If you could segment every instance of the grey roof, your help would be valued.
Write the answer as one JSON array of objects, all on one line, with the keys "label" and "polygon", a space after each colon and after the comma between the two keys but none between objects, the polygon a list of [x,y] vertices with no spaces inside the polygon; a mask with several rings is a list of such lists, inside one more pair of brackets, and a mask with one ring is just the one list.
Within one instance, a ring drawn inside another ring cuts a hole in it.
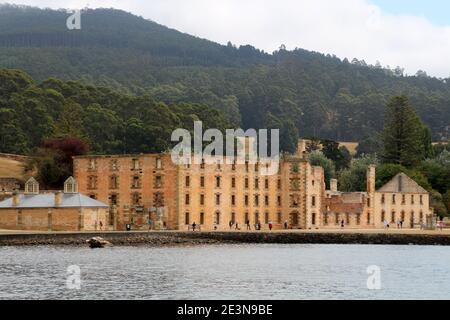
[{"label": "grey roof", "polygon": [[412,179],[404,173],[399,173],[381,188],[377,190],[377,192],[398,193],[419,193],[424,194],[429,193]]},{"label": "grey roof", "polygon": [[3,208],[56,208],[54,207],[63,208],[80,208],[84,207],[89,208],[108,208],[109,206],[101,202],[91,198],[83,195],[79,193],[63,193],[61,205],[55,207],[55,194],[51,193],[47,193],[43,194],[19,194],[20,200],[18,206],[12,206],[12,197],[0,202],[0,209]]}]

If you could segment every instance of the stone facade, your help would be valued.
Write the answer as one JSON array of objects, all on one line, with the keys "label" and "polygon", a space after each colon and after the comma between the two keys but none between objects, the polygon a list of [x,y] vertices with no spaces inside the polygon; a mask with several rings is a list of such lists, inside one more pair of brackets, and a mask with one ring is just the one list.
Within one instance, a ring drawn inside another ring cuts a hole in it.
[{"label": "stone facade", "polygon": [[73,178],[69,178],[66,182],[64,192],[48,193],[39,191],[39,186],[34,179],[30,179],[25,185],[25,192],[21,193],[15,192],[11,198],[0,202],[0,229],[19,230],[48,231],[86,231],[105,230],[108,224],[108,217],[109,211],[107,205],[88,198],[76,192],[76,182]]},{"label": "stone facade", "polygon": [[169,154],[141,154],[143,155],[88,156],[74,157],[74,175],[79,183],[80,192],[109,204],[111,220],[109,224],[112,229],[123,230],[128,223],[135,229],[153,228],[158,220],[158,213],[162,214],[163,228],[174,230],[187,230],[194,221],[203,230],[229,230],[231,221],[233,228],[246,229],[247,221],[253,230],[256,224],[260,224],[262,229],[267,229],[270,221],[276,229],[283,228],[286,222],[289,228],[309,228],[320,224],[320,216],[325,189],[323,168],[312,167],[304,156],[290,156],[281,161],[278,174],[268,176],[261,174],[265,167],[257,163],[230,164],[220,163],[211,164],[207,161],[203,164],[196,164],[179,166],[174,165]]},{"label": "stone facade", "polygon": [[[324,169],[309,164],[304,141],[300,141],[298,149],[295,155],[286,156],[280,161],[278,173],[274,175],[263,176],[264,166],[257,163],[229,164],[221,162],[185,165],[175,165],[169,154],[113,155],[105,156],[82,156],[74,158],[74,175],[79,184],[80,192],[108,204],[110,208],[109,212],[108,227],[112,230],[124,230],[128,223],[134,229],[149,229],[188,230],[194,222],[203,230],[230,230],[230,222],[233,229],[246,230],[248,221],[253,231],[256,224],[260,224],[262,229],[267,229],[271,221],[275,229],[283,229],[287,223],[288,228],[298,229],[340,228],[343,221],[346,228],[380,228],[384,227],[383,212],[395,212],[395,219],[403,219],[405,228],[423,222],[430,213],[428,193],[424,190],[415,188],[413,194],[407,193],[413,190],[401,190],[396,193],[399,198],[415,196],[418,202],[399,204],[399,208],[381,204],[381,198],[384,192],[375,190],[375,166],[369,167],[367,175],[367,192],[345,193],[337,191],[337,180],[331,182],[332,190],[325,190]],[[409,218],[413,211],[415,220]]]},{"label": "stone facade", "polygon": [[331,181],[331,190],[326,193],[325,205],[326,209],[324,213],[326,222],[323,227],[337,228],[341,226],[342,221],[344,221],[344,226],[352,228],[371,228],[382,229],[387,224],[391,227],[396,227],[401,222],[400,226],[407,228],[414,228],[432,224],[432,210],[429,206],[429,193],[406,175],[402,173],[398,174],[382,187],[377,190],[375,185],[376,177],[376,166],[369,166],[367,173],[367,192],[360,192],[346,193],[337,191],[337,180]]}]

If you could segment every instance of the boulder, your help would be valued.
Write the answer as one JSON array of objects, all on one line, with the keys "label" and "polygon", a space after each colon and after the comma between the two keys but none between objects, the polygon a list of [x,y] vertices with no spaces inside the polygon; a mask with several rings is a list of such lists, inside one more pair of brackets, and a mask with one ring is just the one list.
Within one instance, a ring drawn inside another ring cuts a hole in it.
[{"label": "boulder", "polygon": [[112,244],[108,241],[100,237],[94,237],[86,241],[89,244],[90,248],[103,248],[106,246],[111,246]]}]

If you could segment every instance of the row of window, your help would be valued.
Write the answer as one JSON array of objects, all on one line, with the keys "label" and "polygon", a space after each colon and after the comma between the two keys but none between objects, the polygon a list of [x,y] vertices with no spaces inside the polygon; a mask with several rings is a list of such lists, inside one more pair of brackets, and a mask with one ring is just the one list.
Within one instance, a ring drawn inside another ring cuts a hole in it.
[{"label": "row of window", "polygon": [[[351,222],[351,217],[350,213],[343,213],[345,214],[339,213],[330,214],[328,213],[324,213],[323,218],[323,222],[325,226],[329,225],[329,217],[330,215],[334,215],[334,224],[336,225],[340,225],[343,221],[345,225],[349,225]],[[356,213],[356,225],[361,225],[361,218],[362,214],[360,213]],[[370,215],[368,215],[367,218],[367,224],[370,224]]]},{"label": "row of window", "polygon": [[[163,207],[164,205],[164,194],[161,192],[157,192],[153,194],[153,206],[156,207]],[[131,194],[131,205],[135,206],[139,206],[142,205],[142,197],[141,193],[137,192],[135,192]],[[109,202],[111,206],[115,205],[116,207],[119,203],[119,195],[114,193],[115,194],[110,194],[109,198]],[[92,198],[96,199],[96,195],[91,195],[91,199]]]},{"label": "row of window", "polygon": [[[260,203],[260,195],[254,195],[254,205],[259,207]],[[215,197],[215,205],[221,205],[221,194],[216,194]],[[191,203],[191,198],[190,194],[185,194],[185,205],[190,205]],[[201,206],[205,205],[205,196],[204,194],[200,194],[199,198],[199,202]],[[231,205],[234,206],[236,205],[236,195],[231,195]],[[249,195],[244,195],[244,204],[249,207]],[[269,206],[269,196],[265,194],[264,199],[264,204],[265,206]],[[277,205],[280,206],[282,205],[282,199],[280,195],[278,195],[277,198]]]},{"label": "row of window", "polygon": [[[405,195],[401,195],[401,203],[402,205],[406,205],[407,200],[407,196]],[[395,194],[393,194],[391,198],[391,202],[392,204],[396,204],[397,200],[397,195]],[[414,195],[411,195],[410,198],[410,204],[414,205],[415,203],[415,199],[416,199]],[[381,204],[385,204],[386,202],[386,198],[385,194],[382,194],[381,200]],[[419,195],[419,201],[420,205],[423,205],[423,195]]]},{"label": "row of window", "polygon": [[[394,223],[396,222],[396,218],[401,221],[405,221],[405,217],[406,215],[405,211],[401,211],[399,217],[397,217],[397,214],[395,210],[392,210],[389,218],[390,223]],[[388,218],[385,211],[383,210],[382,210],[380,218],[381,222],[389,221],[386,219]],[[415,216],[415,212],[411,210],[411,214],[410,219],[413,224],[414,222]],[[423,221],[424,214],[421,210],[419,213],[419,221]]]},{"label": "row of window", "polygon": [[[259,172],[261,164],[259,162],[255,164],[254,165],[254,172]],[[250,172],[250,163],[249,161],[245,161],[245,170],[246,172]],[[206,167],[206,163],[205,159],[202,159],[201,162],[200,167],[201,169],[205,169]],[[223,169],[222,168],[222,162],[220,161],[219,160],[216,164],[216,168],[219,170]],[[237,165],[236,159],[231,166],[232,171],[236,171]],[[269,169],[270,166],[267,162],[265,165],[266,170]],[[186,167],[188,169],[190,168],[190,164],[187,164]]]},{"label": "row of window", "polygon": [[[119,189],[119,175],[113,175],[109,177],[109,189]],[[131,188],[137,189],[142,187],[141,178],[138,174],[131,177]],[[88,189],[97,189],[97,176],[88,176]],[[155,176],[154,183],[154,188],[161,188],[163,185],[163,177],[159,175]],[[222,177],[216,175],[215,180],[215,188],[222,188]],[[185,176],[185,187],[191,187],[191,180],[190,176]],[[260,185],[260,179],[255,177],[254,184],[254,189],[259,189]],[[205,177],[201,175],[200,180],[200,187],[203,188],[205,187]],[[264,188],[269,190],[270,182],[267,177],[264,181]],[[232,176],[231,181],[231,186],[233,189],[236,188],[236,178]],[[244,183],[244,188],[249,190],[249,178],[245,178]],[[282,180],[278,179],[277,184],[277,188],[281,191],[281,181]]]},{"label": "row of window", "polygon": [[[135,158],[131,160],[131,169],[134,170],[140,170],[141,168],[141,163],[139,159]],[[115,171],[119,171],[120,167],[118,159],[114,159],[110,161],[110,170]],[[97,159],[92,158],[94,159],[89,159],[89,161],[88,170],[93,171],[97,170],[98,166],[97,163]],[[155,161],[155,166],[154,164],[155,169],[162,169],[163,167],[161,158],[156,158]]]},{"label": "row of window", "polygon": [[[134,189],[139,189],[142,187],[141,178],[139,175],[136,175],[131,177],[131,188]],[[109,188],[112,189],[118,189],[119,187],[119,176],[115,175],[113,175],[109,177]],[[97,176],[89,176],[88,179],[88,184],[87,189],[92,190],[97,189],[97,183],[98,179]],[[154,188],[162,188],[163,186],[163,177],[158,175],[159,176],[155,176],[154,183]]]},{"label": "row of window", "polygon": [[[189,225],[195,222],[196,224],[205,225],[205,213],[201,211],[198,216],[198,220],[192,217],[190,212],[185,212],[185,225]],[[236,213],[232,212],[229,217],[229,223],[233,225],[241,223],[244,224],[251,223],[250,219],[250,215],[248,212],[244,213],[242,222],[238,221]],[[214,212],[214,219],[213,223],[216,225],[220,225],[222,221],[222,215],[220,211]],[[260,212],[255,212],[253,218],[253,223],[261,223],[260,216]],[[264,216],[264,224],[268,224],[271,222],[269,213],[265,211]],[[276,223],[282,224],[282,216],[281,212],[278,212],[276,218]]]},{"label": "row of window", "polygon": [[[222,186],[222,177],[220,176],[216,176],[215,179],[215,188],[221,188]],[[191,177],[186,175],[185,180],[185,187],[190,187],[191,185]],[[254,189],[259,189],[260,185],[260,179],[255,177],[254,182]],[[250,184],[250,180],[247,176],[244,180],[244,188],[248,189]],[[205,176],[201,176],[200,179],[200,187],[203,188],[205,187]],[[270,183],[268,178],[264,179],[264,187],[265,189],[269,189],[269,187]],[[232,177],[231,180],[231,186],[232,188],[236,188],[236,177]],[[277,184],[277,188],[281,190],[281,179],[278,179]]]}]

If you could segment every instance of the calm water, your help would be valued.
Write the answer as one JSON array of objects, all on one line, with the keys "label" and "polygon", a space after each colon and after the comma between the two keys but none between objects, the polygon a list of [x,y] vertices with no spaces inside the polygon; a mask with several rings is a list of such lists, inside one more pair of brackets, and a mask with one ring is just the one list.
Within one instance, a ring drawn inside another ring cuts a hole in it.
[{"label": "calm water", "polygon": [[[166,248],[130,247],[118,247],[96,250],[72,247],[0,247],[0,299],[203,299],[430,299],[450,299],[450,247],[406,246],[295,245],[223,245]],[[381,267],[381,290],[367,290],[367,268],[370,264]],[[81,290],[69,290],[66,285],[67,269],[71,265],[78,265],[81,270]]]}]

